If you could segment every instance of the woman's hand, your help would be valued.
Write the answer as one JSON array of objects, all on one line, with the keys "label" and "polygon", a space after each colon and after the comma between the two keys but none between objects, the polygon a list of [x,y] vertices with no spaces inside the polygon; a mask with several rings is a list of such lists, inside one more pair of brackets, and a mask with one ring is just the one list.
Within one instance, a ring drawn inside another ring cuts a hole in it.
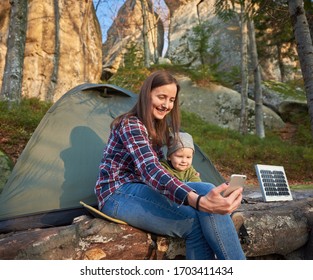
[{"label": "woman's hand", "polygon": [[[238,208],[242,200],[242,196],[243,188],[239,188],[239,189],[233,192],[227,197],[224,197],[220,194],[228,188],[228,184],[224,183],[214,188],[204,196],[200,198],[199,205],[198,209],[205,212],[219,214],[229,214]],[[193,192],[188,193],[188,199],[189,205],[195,208],[198,196],[199,195]]]}]

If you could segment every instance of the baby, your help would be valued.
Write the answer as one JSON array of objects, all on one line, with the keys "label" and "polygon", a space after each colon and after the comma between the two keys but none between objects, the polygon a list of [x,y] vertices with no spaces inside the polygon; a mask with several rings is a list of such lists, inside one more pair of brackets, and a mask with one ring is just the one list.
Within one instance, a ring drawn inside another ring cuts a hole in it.
[{"label": "baby", "polygon": [[192,136],[188,133],[180,132],[179,135],[179,139],[177,143],[169,147],[167,153],[167,160],[162,160],[161,163],[164,168],[171,174],[180,180],[184,182],[200,182],[201,180],[199,174],[192,165],[193,158],[195,150]]},{"label": "baby", "polygon": [[[169,147],[167,153],[167,160],[163,159],[161,162],[162,166],[171,174],[180,180],[184,182],[201,182],[200,174],[196,171],[192,165],[193,158],[195,151],[192,135],[184,132],[179,132],[179,139],[177,143]],[[237,232],[239,234],[240,229],[244,222],[243,214],[237,212],[230,214]]]}]

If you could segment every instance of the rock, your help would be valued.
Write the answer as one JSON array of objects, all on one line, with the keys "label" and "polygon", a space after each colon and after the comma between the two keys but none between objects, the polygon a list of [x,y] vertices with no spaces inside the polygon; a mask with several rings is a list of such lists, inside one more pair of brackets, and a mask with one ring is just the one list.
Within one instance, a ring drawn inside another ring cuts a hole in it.
[{"label": "rock", "polygon": [[303,116],[304,115],[308,114],[308,105],[306,102],[288,101],[283,101],[279,106],[278,110],[283,119],[287,121],[295,121],[292,119],[295,115],[299,115],[301,112]]},{"label": "rock", "polygon": [[165,4],[168,6],[170,13],[171,14],[172,14],[180,7],[189,3],[190,2],[194,1],[192,0],[164,0]]},{"label": "rock", "polygon": [[[224,72],[229,73],[239,68],[240,62],[241,52],[240,48],[241,44],[240,37],[241,39],[239,17],[240,10],[237,11],[237,15],[227,21],[223,21],[220,17],[215,14],[215,0],[202,1],[196,0],[183,0],[179,1],[165,0],[165,2],[168,6],[170,11],[169,41],[166,56],[175,64],[187,65],[192,68],[201,65],[200,56],[192,45],[192,36],[196,35],[193,31],[194,27],[199,26],[199,22],[204,23],[208,22],[209,26],[213,30],[208,39],[208,46],[212,46],[206,51],[211,55],[215,47],[219,49],[218,54],[206,59],[211,60],[208,64],[211,65],[215,63],[219,65],[218,68],[222,74]],[[277,50],[272,46],[268,46],[266,52],[273,54],[259,61],[262,73],[263,80],[280,80],[280,71],[277,60],[273,57],[277,54]],[[289,58],[283,62],[286,67],[296,67],[297,63],[294,59]],[[294,73],[288,73],[288,79],[294,79]]]},{"label": "rock", "polygon": [[[107,33],[107,39],[103,46],[103,70],[101,78],[107,80],[114,74],[117,72],[118,68],[124,66],[124,61],[129,52],[132,47],[136,48],[135,60],[142,59],[143,55],[142,16],[142,10],[140,1],[127,0],[120,9],[116,18]],[[155,53],[161,56],[164,43],[164,27],[161,20],[156,21],[159,17],[155,11],[153,15],[150,10],[147,14],[148,24],[151,28],[148,34],[148,42],[149,56],[152,62]],[[136,64],[133,58],[132,63]]]},{"label": "rock", "polygon": [[172,64],[170,60],[168,58],[160,57],[159,60],[159,64],[162,65],[171,65]]},{"label": "rock", "polygon": [[[180,98],[181,106],[184,110],[197,114],[205,121],[220,126],[220,127],[238,130],[240,118],[241,98],[240,93],[234,90],[218,85],[211,83],[209,87],[201,87],[193,84],[189,77],[182,76],[177,78],[181,86]],[[285,125],[279,115],[272,110],[264,106],[263,108],[264,118],[264,124],[267,129],[282,129]],[[251,100],[248,100],[248,130],[253,133],[255,129],[255,102]],[[209,104],[210,107],[204,106],[202,104]]]},{"label": "rock", "polygon": [[[23,78],[22,85],[22,97],[36,97],[42,100],[56,101],[69,90],[80,84],[87,82],[93,83],[97,83],[100,79],[102,67],[102,51],[101,32],[99,24],[97,20],[92,1],[50,1],[32,0],[28,6],[28,13],[26,41],[24,56]],[[0,77],[3,73],[5,64],[11,62],[6,60],[6,56],[7,46],[6,45],[9,27],[10,4],[10,0],[3,0],[1,4],[0,47]],[[0,78],[0,89],[2,82]]]}]

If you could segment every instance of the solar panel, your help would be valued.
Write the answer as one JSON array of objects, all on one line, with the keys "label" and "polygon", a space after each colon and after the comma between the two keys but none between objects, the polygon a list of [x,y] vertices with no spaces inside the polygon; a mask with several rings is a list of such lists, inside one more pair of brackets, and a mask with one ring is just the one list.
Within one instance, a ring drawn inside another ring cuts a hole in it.
[{"label": "solar panel", "polygon": [[280,166],[264,165],[257,164],[255,166],[258,179],[264,200],[267,202],[272,201],[287,201],[293,199],[291,193],[288,183],[287,178],[285,174],[284,167]]}]

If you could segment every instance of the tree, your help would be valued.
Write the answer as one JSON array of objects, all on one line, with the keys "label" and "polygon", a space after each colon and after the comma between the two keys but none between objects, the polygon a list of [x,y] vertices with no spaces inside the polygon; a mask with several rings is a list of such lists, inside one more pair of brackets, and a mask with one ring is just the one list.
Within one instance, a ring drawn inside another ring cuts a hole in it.
[{"label": "tree", "polygon": [[47,100],[49,101],[53,101],[55,87],[58,80],[59,69],[60,49],[60,18],[59,3],[58,1],[54,1],[53,7],[54,5],[55,25],[54,48],[55,50],[53,56],[54,63],[53,64],[53,70],[50,79],[50,84],[47,90]]},{"label": "tree", "polygon": [[160,16],[156,16],[156,14],[154,11],[154,1],[151,2],[151,6],[152,24],[149,20],[149,29],[153,46],[153,61],[154,63],[158,63],[159,59],[158,44],[158,24],[160,20]]},{"label": "tree", "polygon": [[28,1],[20,0],[10,0],[11,6],[9,28],[9,35],[7,41],[7,51],[4,70],[2,87],[0,97],[1,99],[9,101],[9,104],[15,103],[19,103],[21,98],[21,93],[23,73],[23,66],[25,45],[26,37],[27,21],[27,17],[28,9],[27,10]]},{"label": "tree", "polygon": [[[163,24],[161,20],[161,16],[157,14],[156,10],[164,13],[164,6],[162,9],[162,5],[159,1],[155,6],[155,2],[150,0],[140,0],[141,5],[142,9],[142,26],[143,40],[145,63],[146,67],[150,67],[151,57],[153,63],[157,64],[159,60],[160,54],[161,56],[161,51],[159,51],[159,45],[160,41],[159,34],[160,32],[163,36],[164,28]],[[150,43],[152,44],[152,48],[153,52],[150,51]],[[163,44],[162,47],[163,49]]]},{"label": "tree", "polygon": [[195,61],[198,57],[201,63],[201,67],[203,68],[209,64],[214,67],[218,64],[217,59],[218,54],[219,56],[219,42],[217,41],[210,43],[209,39],[213,36],[216,27],[208,21],[202,21],[197,25],[192,28],[191,33],[186,36],[182,36],[182,39],[185,39],[187,36],[187,47],[186,56],[192,61]]},{"label": "tree", "polygon": [[146,0],[140,0],[141,4],[142,12],[143,25],[142,29],[143,41],[144,57],[145,67],[150,67],[150,55],[149,46],[148,21],[147,11]]},{"label": "tree", "polygon": [[[235,7],[240,6],[240,16],[241,38],[241,102],[240,125],[239,130],[242,134],[246,134],[248,129],[248,110],[247,112],[248,104],[248,92],[249,80],[248,61],[249,57],[248,48],[248,41],[250,44],[250,53],[252,69],[253,69],[254,87],[255,113],[255,119],[256,135],[261,138],[265,137],[263,110],[263,100],[261,83],[262,82],[259,64],[258,53],[256,41],[256,36],[254,24],[254,19],[262,9],[261,9],[257,0],[252,1],[250,0],[217,0],[215,7],[218,15],[222,16],[223,19],[231,18],[235,16],[238,9]],[[260,2],[263,3],[268,1]]]},{"label": "tree", "polygon": [[255,116],[256,134],[258,137],[263,138],[265,137],[264,121],[263,114],[263,99],[261,83],[261,74],[259,64],[257,48],[256,41],[254,22],[252,18],[248,18],[248,25],[250,45],[251,51],[250,50],[251,56],[251,62],[253,71],[254,79],[254,89],[255,111]]},{"label": "tree", "polygon": [[312,138],[313,136],[313,51],[312,40],[308,23],[305,13],[303,2],[303,0],[288,0],[288,5],[295,37],[297,44],[297,48],[300,64],[301,69],[304,81],[310,120],[311,126]]},{"label": "tree", "polygon": [[243,0],[240,4],[240,19],[241,41],[241,104],[240,121],[239,130],[241,134],[247,134],[248,130],[248,91],[249,83],[248,60],[248,33],[247,18],[245,13],[246,9],[246,4]]},{"label": "tree", "polygon": [[258,51],[260,61],[269,57],[276,59],[280,72],[280,78],[281,82],[285,82],[288,77],[288,67],[284,61],[285,60],[294,61],[298,59],[295,49],[295,41],[289,17],[288,5],[278,5],[274,0],[267,0],[258,2],[259,8],[257,13],[254,18],[255,28],[257,29]]},{"label": "tree", "polygon": [[312,39],[313,37],[313,5],[312,0],[304,0],[304,7],[306,14],[306,16],[308,21],[311,37]]}]

